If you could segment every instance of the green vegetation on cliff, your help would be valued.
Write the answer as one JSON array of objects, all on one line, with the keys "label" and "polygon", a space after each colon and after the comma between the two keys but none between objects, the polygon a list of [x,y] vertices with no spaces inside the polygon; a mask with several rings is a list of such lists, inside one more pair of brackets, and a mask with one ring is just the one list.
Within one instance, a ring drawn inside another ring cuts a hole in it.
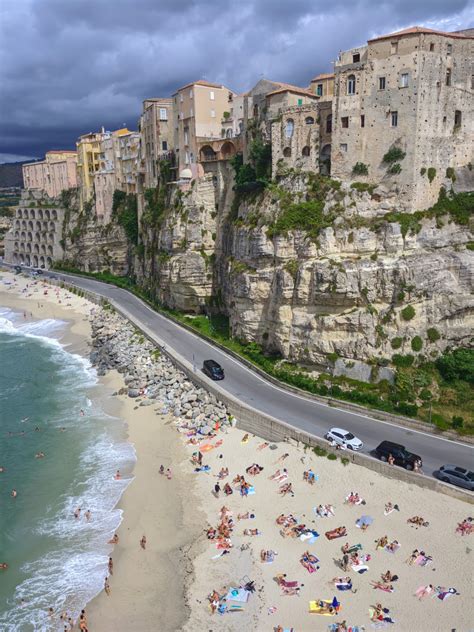
[{"label": "green vegetation on cliff", "polygon": [[129,241],[135,246],[138,242],[138,226],[137,203],[136,195],[132,194],[127,194],[124,192],[119,190],[115,190],[113,196],[112,217],[116,219],[118,224],[123,227]]}]

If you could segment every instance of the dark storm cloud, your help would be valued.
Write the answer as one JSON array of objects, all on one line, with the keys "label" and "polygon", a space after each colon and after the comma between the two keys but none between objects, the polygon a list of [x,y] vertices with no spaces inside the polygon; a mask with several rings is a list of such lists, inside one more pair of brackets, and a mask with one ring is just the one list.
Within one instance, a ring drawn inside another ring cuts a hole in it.
[{"label": "dark storm cloud", "polygon": [[124,123],[135,129],[143,98],[150,96],[166,96],[193,79],[202,78],[224,83],[238,92],[250,87],[262,76],[304,85],[318,72],[330,70],[338,51],[362,44],[370,37],[416,24],[449,30],[466,28],[474,22],[472,0],[393,0],[389,1],[367,0],[238,0],[3,0],[0,4],[0,162],[2,154],[41,156],[46,149],[73,147],[78,134],[104,126],[109,129]]}]

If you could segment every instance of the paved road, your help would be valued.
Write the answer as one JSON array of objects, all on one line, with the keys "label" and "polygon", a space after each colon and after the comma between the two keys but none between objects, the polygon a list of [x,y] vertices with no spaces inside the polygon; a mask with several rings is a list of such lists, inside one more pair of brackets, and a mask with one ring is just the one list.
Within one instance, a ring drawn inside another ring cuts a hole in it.
[{"label": "paved road", "polygon": [[412,430],[366,416],[327,406],[300,395],[294,394],[272,384],[221,350],[154,311],[128,291],[91,279],[55,273],[57,277],[66,279],[82,289],[90,290],[114,301],[132,315],[138,325],[142,323],[155,332],[165,343],[168,348],[173,349],[190,362],[195,359],[197,367],[201,367],[203,360],[213,358],[223,366],[226,377],[218,385],[240,400],[261,411],[317,436],[323,436],[330,427],[337,426],[350,430],[364,442],[363,452],[368,454],[383,440],[391,440],[405,445],[408,449],[422,457],[424,473],[430,475],[442,464],[450,463],[474,469],[474,447],[460,442],[451,441],[429,434]]}]

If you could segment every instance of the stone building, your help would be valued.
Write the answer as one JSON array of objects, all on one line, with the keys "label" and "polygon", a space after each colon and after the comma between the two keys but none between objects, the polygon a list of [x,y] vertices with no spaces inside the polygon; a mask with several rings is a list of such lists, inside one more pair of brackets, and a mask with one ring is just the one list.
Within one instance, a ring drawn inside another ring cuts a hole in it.
[{"label": "stone building", "polygon": [[334,89],[335,77],[334,73],[323,73],[316,76],[311,80],[309,90],[315,94],[320,97],[321,100],[331,100],[334,95]]},{"label": "stone building", "polygon": [[318,120],[319,112],[319,103],[315,102],[304,105],[294,105],[280,110],[280,120],[276,120],[272,125],[272,177],[275,177],[282,168],[293,168],[304,171],[319,172],[319,129]]},{"label": "stone building", "polygon": [[202,175],[203,171],[199,164],[199,145],[206,141],[218,140],[222,138],[222,122],[225,112],[229,113],[235,93],[224,85],[216,84],[203,80],[199,80],[182,87],[173,95],[174,100],[175,138],[174,142],[179,176],[185,170],[190,171],[193,178]]},{"label": "stone building", "polygon": [[140,134],[134,131],[118,135],[118,154],[116,162],[117,176],[117,188],[128,194],[132,194],[137,192],[136,180],[139,155]]},{"label": "stone building", "polygon": [[401,206],[409,210],[427,208],[437,200],[441,186],[450,185],[446,178],[458,170],[466,172],[474,157],[474,35],[472,31],[448,33],[419,27],[415,27],[369,40],[367,45],[340,53],[335,65],[335,91],[333,100],[331,174],[344,180],[365,179],[370,182],[396,184],[399,190]]},{"label": "stone building", "polygon": [[157,162],[162,158],[168,158],[174,149],[175,122],[174,117],[173,98],[150,98],[143,101],[143,110],[139,120],[138,128],[140,135],[140,144],[137,170],[140,181],[138,187],[143,189],[156,187],[158,180],[158,171]]},{"label": "stone building", "polygon": [[64,253],[62,243],[62,231],[64,215],[64,210],[57,199],[50,198],[45,191],[37,189],[22,190],[22,196],[10,229],[5,236],[5,262],[49,269],[55,260],[62,260]]},{"label": "stone building", "polygon": [[26,163],[22,166],[24,186],[25,189],[43,192],[50,197],[58,197],[62,190],[66,190],[77,186],[77,152],[65,150],[52,150],[45,153],[45,160],[32,163]]}]

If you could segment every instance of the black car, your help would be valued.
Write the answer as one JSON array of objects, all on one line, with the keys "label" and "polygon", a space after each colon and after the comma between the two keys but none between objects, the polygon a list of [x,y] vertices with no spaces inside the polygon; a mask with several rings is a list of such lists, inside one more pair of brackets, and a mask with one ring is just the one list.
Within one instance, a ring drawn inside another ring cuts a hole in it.
[{"label": "black car", "polygon": [[16,266],[14,267],[15,273],[17,273],[18,274],[22,272],[22,270],[21,266]]},{"label": "black car", "polygon": [[224,372],[222,368],[218,363],[213,360],[207,360],[203,362],[202,371],[209,377],[214,380],[220,380],[224,379]]},{"label": "black car", "polygon": [[474,491],[474,472],[451,464],[448,464],[441,466],[435,475],[442,481],[473,491]]},{"label": "black car", "polygon": [[403,467],[408,470],[413,470],[415,462],[419,461],[419,467],[423,466],[421,457],[408,451],[403,445],[383,440],[375,450],[375,453],[378,458],[383,461],[388,461],[389,455],[393,456],[395,464]]}]

